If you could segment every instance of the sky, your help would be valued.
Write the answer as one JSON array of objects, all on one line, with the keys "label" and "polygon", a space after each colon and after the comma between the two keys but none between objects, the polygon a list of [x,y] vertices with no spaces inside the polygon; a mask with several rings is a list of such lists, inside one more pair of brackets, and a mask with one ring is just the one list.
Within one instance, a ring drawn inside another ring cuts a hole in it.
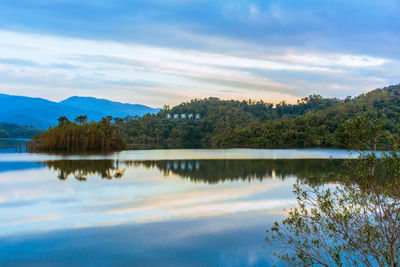
[{"label": "sky", "polygon": [[217,97],[224,99],[261,99],[267,102],[277,103],[283,100],[293,104],[297,99],[316,93],[326,97],[338,97],[355,96],[373,89],[400,83],[400,0],[394,0],[295,0],[126,0],[1,0],[0,5],[0,93],[38,97],[58,101],[74,95],[99,97],[122,102],[145,104],[154,107],[161,107],[165,104],[174,105],[196,98]]}]

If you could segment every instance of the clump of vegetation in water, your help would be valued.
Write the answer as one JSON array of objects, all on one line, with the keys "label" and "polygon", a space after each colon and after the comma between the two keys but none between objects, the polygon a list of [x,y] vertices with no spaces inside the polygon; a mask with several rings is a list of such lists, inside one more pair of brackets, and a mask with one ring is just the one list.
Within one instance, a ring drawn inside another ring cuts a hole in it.
[{"label": "clump of vegetation in water", "polygon": [[107,117],[98,122],[87,122],[87,116],[79,116],[72,122],[65,117],[60,117],[58,120],[59,124],[35,135],[27,145],[28,150],[32,152],[106,152],[119,151],[126,148],[126,144],[121,138],[118,133],[117,125],[112,122],[112,117]]}]

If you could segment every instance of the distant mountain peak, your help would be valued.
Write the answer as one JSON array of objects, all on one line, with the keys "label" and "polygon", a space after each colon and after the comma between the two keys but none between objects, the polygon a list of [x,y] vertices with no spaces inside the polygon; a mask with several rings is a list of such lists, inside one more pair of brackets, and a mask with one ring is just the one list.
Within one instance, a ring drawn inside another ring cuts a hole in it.
[{"label": "distant mountain peak", "polygon": [[[153,108],[140,104],[136,104],[121,102],[111,100],[100,98],[93,97],[89,96],[72,96],[70,97],[65,99],[59,102],[59,103],[64,104],[69,104],[77,102],[82,102],[89,103],[87,102],[93,103],[97,102],[98,103],[105,103],[119,105],[129,105],[146,107],[151,109]],[[155,109],[158,110],[160,109]]]},{"label": "distant mountain peak", "polygon": [[73,96],[59,102],[60,104],[92,110],[95,109],[112,116],[123,117],[130,115],[140,115],[138,116],[144,115],[148,113],[155,113],[159,111],[159,109],[152,108],[144,105],[139,104],[135,104],[123,103],[99,98],[91,97]]},{"label": "distant mountain peak", "polygon": [[144,105],[123,103],[92,97],[73,96],[59,102],[52,101],[41,98],[36,98],[24,96],[19,96],[0,94],[0,122],[12,123],[22,125],[30,125],[42,129],[57,124],[57,119],[61,116],[65,116],[72,120],[78,116],[83,115],[87,115],[89,120],[97,121],[106,116],[120,117],[133,116],[142,116],[148,113],[157,113],[160,109],[148,107]]},{"label": "distant mountain peak", "polygon": [[96,101],[106,101],[120,103],[118,102],[109,100],[101,98],[98,98],[90,96],[72,96],[70,97],[69,97],[59,102],[60,103],[66,101],[71,101],[79,100]]}]

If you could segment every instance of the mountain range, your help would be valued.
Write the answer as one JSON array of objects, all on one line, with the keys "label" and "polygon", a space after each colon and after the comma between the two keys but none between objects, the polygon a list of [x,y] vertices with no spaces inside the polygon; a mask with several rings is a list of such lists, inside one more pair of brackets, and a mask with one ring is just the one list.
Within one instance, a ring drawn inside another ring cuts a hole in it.
[{"label": "mountain range", "polygon": [[0,94],[0,122],[7,123],[11,123],[21,125],[27,125],[35,127],[39,129],[44,129],[50,126],[57,124],[57,119],[61,116],[65,116],[72,120],[81,115],[87,115],[90,122],[92,120],[97,121],[106,116],[120,117],[133,116],[142,116],[148,113],[157,113],[160,109],[148,107],[144,105],[115,102],[104,99],[100,99],[92,97],[84,97],[74,96],[59,102],[52,101],[40,98],[35,98],[23,96],[19,96]]}]

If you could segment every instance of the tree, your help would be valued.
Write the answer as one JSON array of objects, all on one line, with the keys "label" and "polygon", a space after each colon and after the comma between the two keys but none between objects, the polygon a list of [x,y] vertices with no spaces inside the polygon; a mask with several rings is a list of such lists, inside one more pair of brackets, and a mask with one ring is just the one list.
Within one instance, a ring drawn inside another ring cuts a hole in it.
[{"label": "tree", "polygon": [[116,126],[117,130],[117,134],[121,133],[120,132],[120,129],[123,124],[124,120],[125,119],[119,118],[114,118],[114,122]]},{"label": "tree", "polygon": [[298,182],[294,187],[294,191],[297,197],[297,204],[288,211],[288,215],[280,224],[276,222],[274,226],[268,230],[266,240],[278,248],[275,254],[281,259],[292,265],[304,265],[341,266],[345,265],[362,266],[398,266],[400,259],[400,162],[398,141],[394,139],[391,152],[379,154],[376,150],[376,144],[383,131],[380,123],[362,116],[343,124],[341,128],[342,133],[341,137],[346,139],[346,145],[360,153],[359,158],[347,161],[344,173],[339,175],[342,184],[332,185],[307,185]]},{"label": "tree", "polygon": [[58,120],[58,124],[61,125],[62,125],[66,124],[70,122],[68,118],[66,116],[62,116],[57,119]]},{"label": "tree", "polygon": [[78,116],[74,121],[76,121],[74,122],[80,125],[82,125],[86,123],[87,123],[88,117],[87,115],[80,115],[82,116]]}]

